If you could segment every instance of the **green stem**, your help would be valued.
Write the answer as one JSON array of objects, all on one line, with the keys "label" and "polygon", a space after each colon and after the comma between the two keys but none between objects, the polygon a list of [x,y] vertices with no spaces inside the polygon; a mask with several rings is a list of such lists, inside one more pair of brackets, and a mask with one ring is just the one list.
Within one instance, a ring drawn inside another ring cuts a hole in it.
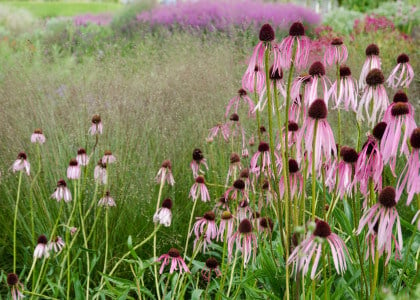
[{"label": "green stem", "polygon": [[15,209],[14,215],[13,236],[13,273],[17,274],[16,273],[16,254],[17,256],[16,249],[16,239],[17,223],[18,205],[19,207],[20,194],[22,179],[22,177],[23,171],[20,171],[19,174],[18,188],[17,193]]},{"label": "green stem", "polygon": [[[160,204],[160,202],[161,198],[166,175],[165,172],[167,171],[163,171],[163,175],[162,173],[161,179],[156,207],[156,212],[158,211]],[[157,266],[158,265],[154,264],[154,274],[155,284],[157,296],[159,300],[161,299],[158,277]],[[157,241],[157,235],[153,235],[153,253],[155,260],[157,257],[157,245],[156,247]],[[154,226],[155,227],[155,231],[157,226],[156,222]]]},{"label": "green stem", "polygon": [[187,254],[189,241],[190,233],[193,219],[194,215],[194,213],[198,199],[194,201],[193,206],[190,217],[189,224],[188,228],[187,235],[186,243],[184,249],[184,257],[183,259],[185,260]]},{"label": "green stem", "polygon": [[[340,94],[341,83],[340,78],[340,66],[338,62],[337,61],[336,68],[337,87],[337,98]],[[341,114],[339,106],[337,109],[338,111],[338,145],[341,146],[342,139],[341,132]]]},{"label": "green stem", "polygon": [[314,126],[314,130],[312,144],[312,208],[312,221],[315,221],[316,203],[316,181],[315,162],[316,140],[317,131],[318,123],[318,119],[316,119],[315,122]]},{"label": "green stem", "polygon": [[323,274],[324,292],[324,299],[327,300],[328,298],[328,293],[327,276],[327,268],[325,259],[325,255],[324,254],[326,253],[325,249],[326,251],[325,243],[324,243],[322,251],[322,256]]},{"label": "green stem", "polygon": [[235,251],[234,261],[233,261],[231,273],[229,282],[228,289],[226,296],[226,298],[229,298],[229,295],[231,290],[233,279],[234,272],[237,259],[237,256],[238,250]]},{"label": "green stem", "polygon": [[401,286],[402,281],[407,267],[408,261],[410,254],[410,250],[415,237],[417,233],[416,227],[415,229],[414,227],[413,232],[407,247],[406,250],[404,262],[401,274],[399,278],[398,283],[396,287],[396,293],[398,293]]},{"label": "green stem", "polygon": [[370,298],[368,299],[373,300],[375,297],[376,285],[378,276],[379,258],[379,254],[377,248],[375,251],[375,258],[374,271],[374,275],[371,287],[371,291]]},{"label": "green stem", "polygon": [[222,297],[224,289],[224,285],[226,277],[224,274],[227,274],[226,270],[227,266],[225,262],[226,253],[227,249],[227,231],[226,229],[224,233],[223,250],[223,254],[221,258],[221,264],[222,276],[218,294],[217,299],[220,300]]}]

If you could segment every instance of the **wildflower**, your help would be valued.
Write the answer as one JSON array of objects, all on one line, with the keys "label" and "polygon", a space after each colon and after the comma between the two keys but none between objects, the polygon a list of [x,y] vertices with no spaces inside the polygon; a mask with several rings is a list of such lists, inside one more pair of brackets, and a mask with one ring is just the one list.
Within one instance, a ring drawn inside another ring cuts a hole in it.
[{"label": "wildflower", "polygon": [[60,236],[56,236],[54,240],[49,242],[48,246],[48,250],[51,251],[55,250],[54,251],[54,252],[59,253],[61,252],[65,245],[65,243],[61,237]]},{"label": "wildflower", "polygon": [[[251,167],[251,171],[254,173],[258,173],[261,171],[263,172],[268,171],[270,175],[272,175],[271,166],[271,162],[269,145],[265,142],[260,142],[259,147],[258,145],[258,150],[253,156],[250,163]],[[261,167],[258,166],[258,161],[262,156],[261,161]],[[278,156],[276,152],[275,155],[278,159]]]},{"label": "wildflower", "polygon": [[70,191],[66,183],[63,179],[61,179],[57,182],[57,186],[54,192],[51,196],[51,198],[56,199],[58,203],[59,202],[63,199],[65,202],[69,202],[72,200],[72,196]]},{"label": "wildflower", "polygon": [[309,74],[312,80],[308,82],[309,93],[305,99],[309,101],[305,103],[308,107],[318,98],[317,93],[318,95],[318,81],[321,81],[322,83],[323,99],[328,107],[329,93],[329,89],[328,85],[331,86],[331,81],[324,75],[326,74],[324,65],[318,61],[312,64],[309,70]]},{"label": "wildflower", "polygon": [[408,102],[408,100],[404,92],[400,91],[395,95],[394,100],[402,100],[397,102],[393,102],[389,107],[386,112],[383,120],[389,125],[386,128],[381,141],[381,147],[380,147],[383,158],[385,164],[390,163],[390,168],[395,177],[395,171],[396,159],[399,143],[402,135],[400,154],[404,153],[408,157],[409,153],[408,146],[407,147],[409,136],[416,127],[416,123],[414,119],[414,112],[412,106]]},{"label": "wildflower", "polygon": [[219,264],[217,260],[215,258],[211,257],[207,259],[205,265],[206,265],[206,269],[203,269],[201,272],[202,277],[207,281],[209,282],[211,279],[211,278],[213,271],[216,275],[216,277],[220,277],[222,274],[218,266],[219,266]]},{"label": "wildflower", "polygon": [[[299,124],[293,121],[289,121],[288,124],[288,147],[290,148],[297,143],[298,139],[299,131]],[[278,143],[278,145],[277,150],[280,151],[281,143]]]},{"label": "wildflower", "polygon": [[332,66],[333,65],[339,64],[340,65],[346,62],[348,57],[348,53],[347,48],[344,44],[342,39],[340,38],[334,38],[331,42],[327,47],[324,56],[324,64]]},{"label": "wildflower", "polygon": [[336,234],[331,232],[331,229],[327,222],[320,220],[315,220],[315,229],[312,234],[301,242],[301,244],[296,247],[290,255],[287,263],[289,264],[293,263],[293,268],[295,275],[301,270],[305,276],[306,275],[313,257],[315,255],[310,276],[313,280],[314,279],[321,255],[327,255],[323,251],[323,243],[326,241],[330,247],[335,268],[338,274],[342,274],[347,268],[345,254],[345,250],[348,254],[348,251],[342,239]]},{"label": "wildflower", "polygon": [[[293,200],[294,196],[299,194],[302,192],[303,184],[303,179],[302,175],[299,171],[299,167],[298,162],[294,159],[289,159],[289,164],[288,162],[289,170],[289,177],[290,193],[289,198]],[[286,189],[284,176],[282,176],[280,180],[279,185],[280,197],[283,198],[285,189]]]},{"label": "wildflower", "polygon": [[[301,74],[298,76],[293,80],[291,89],[290,93],[291,99],[298,99],[300,104],[304,103],[307,105],[311,99],[309,99],[310,92],[312,79],[312,76],[308,74]],[[301,87],[303,86],[304,95],[304,99],[301,99]],[[294,120],[298,120],[296,117]]]},{"label": "wildflower", "polygon": [[160,183],[166,180],[167,183],[172,186],[175,184],[174,178],[172,172],[172,165],[170,160],[164,160],[155,178],[156,182],[159,183]]},{"label": "wildflower", "polygon": [[81,169],[76,159],[74,158],[72,158],[69,163],[69,167],[67,169],[67,178],[70,179],[80,179],[81,173]]},{"label": "wildflower", "polygon": [[233,233],[234,222],[234,218],[232,214],[228,211],[224,211],[221,215],[221,219],[220,221],[217,239],[218,242],[220,240],[222,243],[224,240],[225,235],[228,241],[229,239]]},{"label": "wildflower", "polygon": [[[370,256],[373,262],[374,262],[375,258],[375,248],[376,250],[375,243],[376,242],[378,235],[378,229],[379,221],[377,221],[373,227],[373,231],[369,231],[366,236],[365,238],[367,242],[367,247],[365,259],[366,261]],[[387,254],[387,257],[384,264],[388,264],[389,260],[391,256],[392,249],[390,248],[385,249],[385,247],[381,247],[383,248],[378,249],[378,254],[380,258],[386,250]],[[394,235],[392,233],[392,238],[394,242],[395,248],[395,259],[400,259],[401,255],[401,250],[396,240]],[[391,246],[391,242],[386,245]]]},{"label": "wildflower", "polygon": [[240,158],[238,154],[234,153],[233,152],[230,156],[230,163],[228,171],[228,173],[226,181],[226,186],[228,181],[231,176],[236,176],[237,171],[240,171],[242,167]]},{"label": "wildflower", "polygon": [[27,156],[25,152],[20,152],[18,155],[16,160],[15,161],[12,166],[12,170],[14,173],[18,171],[23,171],[24,169],[29,177],[30,174],[30,164],[27,160]]},{"label": "wildflower", "polygon": [[251,209],[249,205],[249,201],[248,200],[244,200],[240,202],[237,208],[237,217],[239,221],[241,221],[245,219],[251,218],[253,214]]},{"label": "wildflower", "polygon": [[31,143],[37,143],[41,144],[45,143],[45,137],[42,131],[42,129],[38,128],[37,130],[36,128],[31,136]]},{"label": "wildflower", "polygon": [[110,192],[108,191],[106,191],[105,196],[101,198],[98,202],[99,207],[100,206],[111,207],[115,207],[116,205],[115,201],[114,200],[110,195]]},{"label": "wildflower", "polygon": [[199,149],[197,148],[193,150],[193,154],[192,155],[193,159],[191,163],[190,162],[190,166],[192,170],[194,178],[196,178],[197,177],[199,172],[204,173],[200,168],[201,164],[202,166],[203,164],[208,171],[208,166],[206,160],[203,155],[202,151]]},{"label": "wildflower", "polygon": [[369,44],[371,45],[368,45],[365,51],[366,57],[366,59],[362,68],[362,69],[359,80],[359,88],[362,89],[364,88],[367,82],[366,80],[369,72],[374,69],[380,69],[381,67],[381,61],[379,55],[379,48],[378,46],[374,44]]},{"label": "wildflower", "polygon": [[100,159],[97,164],[94,170],[94,177],[96,181],[98,181],[99,184],[106,184],[107,182],[107,169],[106,171],[107,164],[105,163]]},{"label": "wildflower", "polygon": [[236,249],[242,252],[243,258],[243,263],[245,268],[251,257],[251,254],[253,254],[253,260],[255,260],[257,247],[257,242],[255,234],[252,231],[252,223],[247,219],[245,219],[240,222],[239,226],[238,231],[231,236],[228,241],[228,256],[230,260],[232,258],[233,250],[234,243],[236,243]]},{"label": "wildflower", "polygon": [[[403,53],[398,56],[397,60],[397,64],[396,66],[392,71],[390,75],[387,80],[388,86],[394,88],[392,89],[396,89],[400,87],[403,88],[408,88],[414,77],[414,72],[412,67],[409,63],[409,58],[407,54]],[[398,75],[399,72],[399,77]]]},{"label": "wildflower", "polygon": [[70,229],[70,233],[73,237],[74,235],[77,231],[77,228],[75,227],[71,227]]},{"label": "wildflower", "polygon": [[157,261],[161,262],[163,260],[159,273],[162,274],[165,267],[165,266],[170,264],[170,274],[179,269],[180,274],[184,273],[182,272],[191,273],[181,256],[178,250],[174,248],[171,248],[168,252],[167,254],[164,254],[159,257]]},{"label": "wildflower", "polygon": [[407,205],[410,205],[414,195],[420,193],[420,172],[419,174],[420,166],[420,127],[418,127],[412,131],[410,138],[410,143],[412,150],[410,155],[398,181],[397,186],[397,199],[399,199],[403,191],[404,187],[406,187],[407,195]]},{"label": "wildflower", "polygon": [[107,164],[111,164],[116,162],[116,158],[109,149],[104,152],[104,156],[102,157],[102,161]]},{"label": "wildflower", "polygon": [[346,146],[342,146],[340,150],[340,155],[342,159],[338,165],[338,188],[337,186],[338,193],[341,198],[345,195],[352,195],[353,179],[354,174],[353,171],[354,166],[357,161],[358,157],[358,153],[352,148]]},{"label": "wildflower", "polygon": [[[238,201],[242,200],[246,200],[249,201],[248,191],[244,188],[246,187],[245,183],[242,179],[238,179],[236,180],[235,180],[232,186],[225,191],[224,197],[227,198],[234,199]],[[240,196],[240,197],[237,196],[241,195]]]},{"label": "wildflower", "polygon": [[89,162],[89,158],[87,154],[85,149],[84,148],[80,148],[79,150],[78,148],[76,159],[77,161],[80,166],[87,166]]},{"label": "wildflower", "polygon": [[9,273],[7,276],[7,283],[11,288],[11,295],[13,300],[19,300],[24,298],[24,294],[23,293],[24,288],[23,284],[19,281],[18,275],[17,275],[14,273]]},{"label": "wildflower", "polygon": [[341,104],[342,104],[345,110],[348,111],[350,107],[355,113],[357,109],[357,101],[358,89],[356,80],[352,78],[350,68],[346,66],[341,66],[339,71],[340,73],[340,88],[337,92],[338,86],[336,80],[331,87],[330,92],[331,95],[335,101],[336,106],[333,108],[338,109]]},{"label": "wildflower", "polygon": [[154,214],[153,219],[153,223],[158,223],[165,226],[165,227],[169,227],[171,225],[172,215],[171,209],[173,204],[171,199],[167,197],[162,203],[162,207],[158,209],[158,211]]},{"label": "wildflower", "polygon": [[[279,54],[275,55],[274,62],[276,66],[289,70],[291,66],[294,57],[294,66],[298,69],[302,69],[306,67],[308,61],[310,49],[311,42],[309,38],[305,36],[305,32],[303,24],[299,22],[294,22],[291,26],[289,30],[289,36],[284,39],[278,46]],[[295,50],[295,56],[293,57],[293,53]]]},{"label": "wildflower", "polygon": [[365,225],[368,225],[368,234],[374,234],[374,228],[377,222],[379,221],[377,239],[377,250],[384,248],[387,249],[391,249],[392,237],[392,230],[396,220],[397,237],[398,241],[398,245],[401,249],[403,245],[400,221],[396,207],[397,201],[395,189],[389,185],[381,191],[378,198],[378,202],[366,211],[360,219],[359,226],[357,230],[357,234],[360,234]]},{"label": "wildflower", "polygon": [[43,257],[48,258],[49,256],[49,251],[48,244],[47,246],[48,241],[45,235],[40,235],[42,236],[39,236],[37,241],[37,245],[34,251],[34,255],[33,253],[34,258],[38,258],[39,259]]},{"label": "wildflower", "polygon": [[208,211],[201,217],[196,218],[197,221],[195,223],[193,227],[193,231],[195,235],[194,245],[194,249],[196,247],[197,243],[200,239],[201,236],[204,235],[203,243],[203,251],[205,252],[207,248],[207,244],[211,243],[212,240],[216,239],[218,231],[217,226],[215,222],[215,215],[213,211]]},{"label": "wildflower", "polygon": [[265,73],[263,69],[257,65],[255,65],[254,70],[253,72],[245,72],[242,78],[242,88],[250,93],[254,93],[255,92],[259,94],[262,90],[265,84]]},{"label": "wildflower", "polygon": [[[270,82],[271,90],[273,90],[275,85],[277,90],[278,90],[283,97],[284,98],[286,98],[286,93],[283,80],[283,72],[281,68],[279,68],[275,69],[274,66],[271,66],[269,71],[270,77]],[[263,111],[268,100],[268,98],[266,95],[266,87],[264,87],[260,94],[259,100],[257,104],[253,110],[253,113],[258,110],[259,111]],[[271,110],[272,109],[275,114],[276,111],[275,104],[273,100],[272,106]]]},{"label": "wildflower", "polygon": [[[304,122],[303,127],[301,131],[299,141],[304,137],[305,145],[305,149],[308,157],[312,157],[313,148],[312,150],[313,139],[316,138],[315,143],[315,167],[319,172],[323,157],[329,162],[331,158],[336,156],[337,151],[332,130],[326,119],[328,113],[326,105],[323,99],[316,99],[309,108],[308,112],[308,116]],[[313,136],[316,129],[316,137]],[[298,143],[298,147],[301,148],[300,143]],[[302,150],[297,152],[302,153]]]},{"label": "wildflower", "polygon": [[367,83],[360,101],[357,116],[360,121],[364,121],[363,112],[363,108],[364,108],[369,124],[369,126],[373,126],[382,113],[383,114],[387,107],[389,102],[387,94],[383,84],[384,82],[384,77],[380,69],[372,69],[368,74],[366,78],[366,83]]},{"label": "wildflower", "polygon": [[214,139],[218,134],[220,132],[222,136],[225,141],[229,141],[229,128],[224,124],[220,123],[215,126],[211,128],[209,134],[207,138],[207,141],[213,141]]},{"label": "wildflower", "polygon": [[248,96],[246,91],[245,90],[241,88],[236,96],[231,99],[230,100],[226,108],[225,117],[227,117],[232,106],[235,106],[235,110],[234,108],[235,113],[238,113],[238,109],[240,101],[242,100],[249,106],[248,115],[249,116],[251,116],[254,109],[254,104],[250,97]]},{"label": "wildflower", "polygon": [[92,118],[91,125],[91,126],[88,132],[92,135],[101,134],[102,134],[103,129],[103,125],[102,124],[100,115],[95,114]]},{"label": "wildflower", "polygon": [[271,234],[272,231],[274,227],[274,224],[271,218],[267,217],[260,217],[259,219],[258,228],[260,232]]},{"label": "wildflower", "polygon": [[189,197],[191,197],[193,201],[195,201],[200,197],[203,202],[211,201],[210,200],[210,196],[207,188],[205,184],[205,180],[203,176],[200,176],[196,177],[195,182],[191,188],[189,195]]}]

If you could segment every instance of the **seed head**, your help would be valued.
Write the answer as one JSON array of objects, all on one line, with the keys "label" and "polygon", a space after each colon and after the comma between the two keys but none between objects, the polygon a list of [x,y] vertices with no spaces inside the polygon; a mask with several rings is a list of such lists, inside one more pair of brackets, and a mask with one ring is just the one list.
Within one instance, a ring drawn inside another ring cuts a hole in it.
[{"label": "seed head", "polygon": [[274,226],[274,224],[272,220],[270,219],[272,218],[266,217],[262,217],[264,218],[260,218],[259,224],[262,228],[266,229],[270,229],[270,231],[272,231]]},{"label": "seed head", "polygon": [[396,206],[396,204],[397,204],[395,200],[396,196],[396,193],[394,188],[390,186],[387,186],[381,191],[378,198],[378,202],[383,206],[387,208],[391,208]]},{"label": "seed head", "polygon": [[172,200],[170,198],[166,198],[162,203],[162,207],[166,208],[171,209],[173,204]]},{"label": "seed head", "polygon": [[399,55],[397,59],[397,63],[407,63],[409,62],[409,58],[407,54],[403,53]]},{"label": "seed head", "polygon": [[381,140],[385,131],[386,127],[387,127],[387,123],[385,122],[379,122],[373,129],[372,133],[373,135],[377,140]]},{"label": "seed head", "polygon": [[218,262],[215,258],[211,257],[206,260],[206,265],[208,268],[213,270],[217,268],[219,264]]},{"label": "seed head", "polygon": [[45,246],[48,242],[48,240],[45,235],[41,235],[38,237],[37,244],[45,244]]},{"label": "seed head", "polygon": [[310,105],[309,109],[308,114],[312,119],[323,119],[327,117],[328,112],[327,107],[323,99],[317,99]]},{"label": "seed head", "polygon": [[340,154],[343,159],[344,162],[349,163],[354,163],[356,162],[358,158],[358,154],[355,149],[352,148],[347,146],[343,146],[340,150]]},{"label": "seed head", "polygon": [[347,77],[351,76],[351,71],[349,67],[347,66],[340,66],[340,77]]},{"label": "seed head", "polygon": [[371,44],[369,45],[368,45],[365,51],[366,56],[370,56],[374,55],[378,56],[380,51],[379,52],[379,47],[375,44]]},{"label": "seed head", "polygon": [[78,166],[78,163],[76,159],[74,158],[72,158],[69,163],[69,166]]},{"label": "seed head", "polygon": [[226,220],[228,220],[232,218],[232,214],[228,211],[224,211],[221,216],[221,219]]},{"label": "seed head", "polygon": [[245,219],[241,221],[239,225],[239,232],[243,234],[247,234],[252,232],[252,227],[251,222],[247,219]]},{"label": "seed head", "polygon": [[203,215],[203,219],[204,218],[209,221],[214,221],[215,219],[215,213],[213,211],[209,211],[207,212]]},{"label": "seed head", "polygon": [[67,185],[65,181],[66,180],[60,179],[57,183],[57,187],[66,187]]},{"label": "seed head", "polygon": [[300,22],[296,22],[292,24],[289,30],[289,35],[292,36],[304,36],[305,34],[305,30],[303,24]]},{"label": "seed head", "polygon": [[260,41],[265,42],[269,42],[273,41],[275,37],[275,33],[273,29],[270,24],[265,24],[261,27],[260,31],[259,36]]},{"label": "seed head", "polygon": [[420,148],[420,127],[418,127],[412,131],[410,138],[410,143],[413,148],[418,149]]},{"label": "seed head", "polygon": [[77,152],[78,155],[82,155],[86,154],[86,150],[83,148],[79,148]]},{"label": "seed head", "polygon": [[367,74],[366,79],[366,83],[370,86],[375,86],[383,84],[385,79],[384,80],[384,76],[381,70],[379,69],[373,69]]},{"label": "seed head", "polygon": [[313,63],[309,69],[309,74],[312,76],[324,76],[325,74],[325,68],[321,61],[317,61]]},{"label": "seed head", "polygon": [[[248,95],[247,94],[246,89],[245,91],[242,87],[241,89],[238,90],[238,93],[240,97]],[[257,65],[256,68],[258,68]]]},{"label": "seed head", "polygon": [[25,152],[20,152],[17,157],[17,159],[19,159],[26,160],[27,158],[27,156]]},{"label": "seed head", "polygon": [[265,178],[262,185],[262,189],[264,190],[268,190],[270,186],[270,184],[268,180],[266,179]]},{"label": "seed head", "polygon": [[343,42],[342,38],[335,38],[331,41],[331,45],[338,46],[343,44]]},{"label": "seed head", "polygon": [[398,116],[405,115],[409,113],[409,107],[407,103],[399,102],[397,104],[396,102],[392,108],[391,107],[391,112],[392,116]]},{"label": "seed head", "polygon": [[100,115],[94,114],[96,115],[93,115],[92,119],[92,123],[95,124],[99,124],[101,122],[101,118]]},{"label": "seed head", "polygon": [[171,257],[176,258],[180,256],[180,255],[179,251],[175,248],[170,248],[169,252],[168,250],[168,255]]},{"label": "seed head", "polygon": [[229,119],[232,121],[238,122],[239,120],[239,115],[235,113],[231,114]]},{"label": "seed head", "polygon": [[266,132],[266,130],[265,126],[260,126],[259,130],[261,134],[262,134]]},{"label": "seed head", "polygon": [[195,180],[196,183],[203,184],[205,183],[205,180],[203,176],[197,176]]},{"label": "seed head", "polygon": [[240,178],[249,178],[249,170],[248,168],[244,168],[240,173]]},{"label": "seed head", "polygon": [[7,282],[9,286],[14,286],[19,282],[18,275],[17,275],[14,273],[9,273],[7,276]]},{"label": "seed head", "polygon": [[400,102],[404,102],[404,103],[408,102],[408,98],[405,92],[401,90],[397,91],[393,98],[393,102],[395,103]]},{"label": "seed head", "polygon": [[296,122],[292,121],[289,121],[288,126],[288,131],[291,132],[295,132],[299,130],[299,126]]},{"label": "seed head", "polygon": [[270,79],[274,81],[277,80],[281,80],[283,77],[283,72],[281,68],[277,68],[273,73],[274,66],[275,65],[271,66],[269,71],[270,77]]},{"label": "seed head", "polygon": [[42,134],[43,133],[42,129],[38,128],[34,130],[34,133],[37,134]]},{"label": "seed head", "polygon": [[236,153],[232,153],[230,156],[230,163],[232,164],[239,163],[240,161],[240,156]]},{"label": "seed head", "polygon": [[193,160],[197,162],[198,163],[202,162],[201,161],[204,157],[202,152],[201,149],[197,148],[193,150],[193,155],[192,153]]},{"label": "seed head", "polygon": [[261,152],[267,152],[269,151],[269,147],[268,143],[264,142],[260,142],[259,146],[258,147],[258,151]]},{"label": "seed head", "polygon": [[233,184],[234,188],[238,189],[239,190],[244,190],[245,186],[245,182],[241,179],[236,179],[238,180],[235,180]]},{"label": "seed head", "polygon": [[294,159],[289,159],[289,173],[292,174],[293,174],[299,171],[299,167],[298,162]]},{"label": "seed head", "polygon": [[327,238],[331,233],[331,229],[327,222],[320,220],[316,220],[316,225],[313,235],[323,238]]},{"label": "seed head", "polygon": [[172,168],[171,161],[169,160],[164,160],[162,163],[161,167],[163,168],[170,169]]}]

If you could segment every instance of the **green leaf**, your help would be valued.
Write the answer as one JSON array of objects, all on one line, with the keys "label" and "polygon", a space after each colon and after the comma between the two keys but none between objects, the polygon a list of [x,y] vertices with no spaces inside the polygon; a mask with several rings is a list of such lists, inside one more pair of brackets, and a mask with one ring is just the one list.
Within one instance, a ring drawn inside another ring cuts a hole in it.
[{"label": "green leaf", "polygon": [[191,297],[192,300],[197,300],[201,299],[200,297],[204,290],[200,289],[195,289],[192,294]]}]

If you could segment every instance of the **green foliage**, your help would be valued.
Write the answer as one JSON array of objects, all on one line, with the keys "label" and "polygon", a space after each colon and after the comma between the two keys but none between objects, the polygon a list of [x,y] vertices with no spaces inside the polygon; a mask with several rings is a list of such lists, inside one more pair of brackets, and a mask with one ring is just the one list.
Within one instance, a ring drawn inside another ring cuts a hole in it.
[{"label": "green foliage", "polygon": [[351,33],[353,29],[354,21],[357,19],[363,19],[364,15],[360,12],[349,10],[342,7],[331,11],[325,14],[323,18],[323,24],[333,27],[335,31],[347,34]]},{"label": "green foliage", "polygon": [[376,8],[381,4],[388,1],[389,0],[343,0],[339,1],[340,6],[344,6],[348,9],[361,12],[365,12],[372,9]]}]

